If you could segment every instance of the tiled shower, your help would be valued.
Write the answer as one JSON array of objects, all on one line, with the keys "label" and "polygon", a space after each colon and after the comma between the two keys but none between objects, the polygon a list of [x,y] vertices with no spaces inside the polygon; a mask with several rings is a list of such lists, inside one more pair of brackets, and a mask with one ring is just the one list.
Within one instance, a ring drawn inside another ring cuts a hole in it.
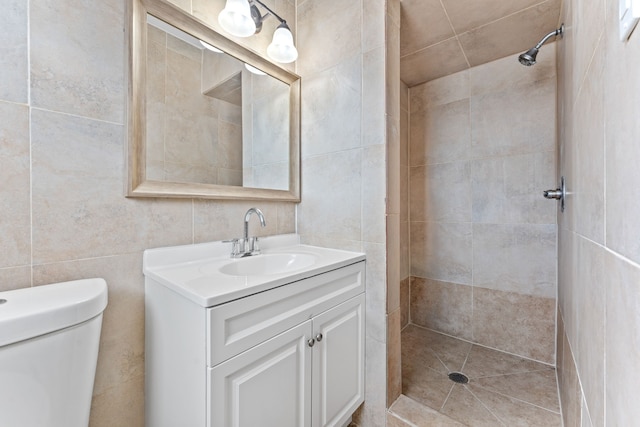
[{"label": "tiled shower", "polygon": [[404,286],[404,321],[503,351],[550,364],[555,362],[556,232],[556,203],[542,198],[542,189],[555,187],[556,154],[555,145],[555,101],[556,95],[555,56],[552,45],[536,67],[524,68],[512,56],[410,88],[405,112],[409,131],[407,141],[408,225],[405,236],[410,264]]}]

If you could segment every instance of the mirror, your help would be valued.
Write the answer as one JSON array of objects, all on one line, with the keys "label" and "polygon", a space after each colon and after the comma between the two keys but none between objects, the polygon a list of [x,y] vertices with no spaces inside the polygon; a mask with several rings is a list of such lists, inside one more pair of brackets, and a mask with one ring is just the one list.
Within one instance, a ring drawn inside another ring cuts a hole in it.
[{"label": "mirror", "polygon": [[132,3],[130,35],[129,146],[129,175],[127,197],[186,197],[227,199],[299,201],[299,150],[300,78],[226,38],[192,16],[162,0],[137,0]]}]

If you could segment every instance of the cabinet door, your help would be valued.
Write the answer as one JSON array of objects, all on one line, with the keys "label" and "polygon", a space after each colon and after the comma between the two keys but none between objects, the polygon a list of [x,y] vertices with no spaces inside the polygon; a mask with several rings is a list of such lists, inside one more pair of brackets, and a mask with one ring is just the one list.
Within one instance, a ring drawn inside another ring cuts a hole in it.
[{"label": "cabinet door", "polygon": [[307,342],[311,337],[312,328],[309,320],[213,368],[208,368],[208,427],[311,427],[311,363],[312,351]]},{"label": "cabinet door", "polygon": [[362,294],[318,316],[313,319],[313,335],[316,340],[313,353],[313,375],[312,379],[313,389],[313,401],[312,405],[313,427],[336,426],[342,426],[364,399],[364,307],[365,303],[364,294]]}]

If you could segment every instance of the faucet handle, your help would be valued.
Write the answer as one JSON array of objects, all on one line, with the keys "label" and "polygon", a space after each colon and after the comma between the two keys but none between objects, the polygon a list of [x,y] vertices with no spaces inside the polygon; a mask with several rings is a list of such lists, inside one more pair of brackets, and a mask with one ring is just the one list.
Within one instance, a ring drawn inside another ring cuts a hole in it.
[{"label": "faucet handle", "polygon": [[259,241],[258,237],[251,237],[249,243],[249,249],[252,255],[256,255],[260,254]]},{"label": "faucet handle", "polygon": [[231,243],[232,245],[231,256],[236,256],[244,252],[244,246],[245,242],[244,239],[236,238],[228,240],[223,240],[224,243]]}]

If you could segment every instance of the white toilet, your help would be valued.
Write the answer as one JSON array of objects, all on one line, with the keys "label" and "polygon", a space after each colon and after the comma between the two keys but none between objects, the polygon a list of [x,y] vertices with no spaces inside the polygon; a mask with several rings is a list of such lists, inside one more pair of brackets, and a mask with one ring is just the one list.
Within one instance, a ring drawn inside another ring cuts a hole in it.
[{"label": "white toilet", "polygon": [[104,279],[88,279],[0,292],[0,425],[10,427],[88,427],[103,312],[107,304],[107,287]]}]

